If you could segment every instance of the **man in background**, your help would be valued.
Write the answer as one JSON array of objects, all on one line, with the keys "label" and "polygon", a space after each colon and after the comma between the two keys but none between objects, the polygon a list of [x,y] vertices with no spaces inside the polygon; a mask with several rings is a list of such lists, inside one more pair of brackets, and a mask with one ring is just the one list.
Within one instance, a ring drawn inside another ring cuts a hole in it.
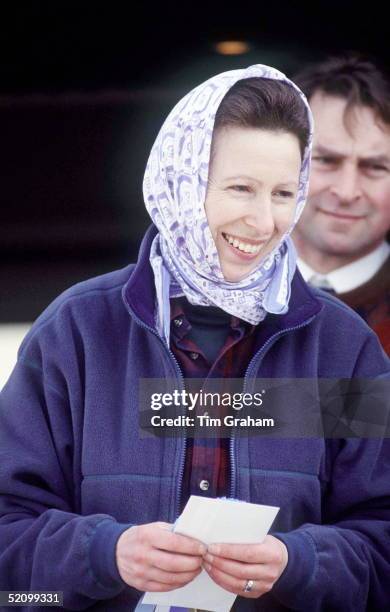
[{"label": "man in background", "polygon": [[316,65],[309,66],[293,78],[307,96],[314,116],[315,130],[309,197],[308,202],[294,234],[294,239],[299,255],[298,265],[306,281],[311,284],[333,292],[343,301],[359,313],[378,335],[385,350],[390,354],[390,247],[386,239],[390,226],[390,86],[384,75],[372,63],[349,53],[345,58],[332,58]]}]

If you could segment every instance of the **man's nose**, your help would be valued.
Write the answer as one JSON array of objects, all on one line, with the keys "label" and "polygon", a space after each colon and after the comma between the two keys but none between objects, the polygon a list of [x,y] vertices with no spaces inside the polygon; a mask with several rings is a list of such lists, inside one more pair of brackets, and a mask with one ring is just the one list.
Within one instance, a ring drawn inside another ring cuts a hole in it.
[{"label": "man's nose", "polygon": [[257,235],[268,238],[273,235],[275,227],[273,208],[271,200],[266,197],[260,197],[255,199],[250,203],[245,215],[245,222],[256,230]]},{"label": "man's nose", "polygon": [[333,183],[330,188],[330,192],[340,200],[340,203],[348,205],[358,199],[362,194],[358,170],[355,166],[346,164],[337,172],[333,178]]}]

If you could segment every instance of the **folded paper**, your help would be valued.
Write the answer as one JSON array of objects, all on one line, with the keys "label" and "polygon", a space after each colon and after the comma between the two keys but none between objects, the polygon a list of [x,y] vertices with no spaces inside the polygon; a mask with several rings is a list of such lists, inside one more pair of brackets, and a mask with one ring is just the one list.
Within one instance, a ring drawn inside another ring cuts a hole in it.
[{"label": "folded paper", "polygon": [[[175,523],[174,532],[194,538],[208,545],[212,543],[233,543],[246,544],[261,543],[268,532],[279,510],[277,507],[255,504],[224,498],[210,498],[195,496],[191,496],[181,515]],[[212,612],[229,612],[237,596],[227,591],[215,583],[204,569],[193,581],[183,587],[167,592],[147,592],[142,600],[142,604],[158,604],[156,611],[161,606],[177,606],[185,608],[195,608]]]}]

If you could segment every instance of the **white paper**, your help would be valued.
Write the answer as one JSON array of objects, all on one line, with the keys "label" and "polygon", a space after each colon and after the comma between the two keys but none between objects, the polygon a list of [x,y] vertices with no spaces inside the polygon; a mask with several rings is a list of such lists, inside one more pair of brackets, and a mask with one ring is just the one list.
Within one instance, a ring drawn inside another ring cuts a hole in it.
[{"label": "white paper", "polygon": [[[212,543],[261,543],[267,534],[279,510],[277,507],[254,504],[228,499],[219,499],[191,496],[181,515],[178,519],[174,527],[175,532],[195,538],[208,545]],[[158,592],[147,592],[141,603],[197,608],[213,612],[229,612],[237,596],[225,590],[215,583],[204,570],[192,582],[181,588],[162,593]]]}]

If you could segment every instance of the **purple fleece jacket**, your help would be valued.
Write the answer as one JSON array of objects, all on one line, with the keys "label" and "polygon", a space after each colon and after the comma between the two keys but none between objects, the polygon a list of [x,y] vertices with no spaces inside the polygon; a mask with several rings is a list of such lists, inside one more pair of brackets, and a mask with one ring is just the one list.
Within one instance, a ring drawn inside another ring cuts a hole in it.
[{"label": "purple fleece jacket", "polygon": [[[21,346],[17,364],[0,397],[0,590],[62,590],[65,610],[132,611],[142,594],[124,584],[115,565],[115,544],[121,532],[132,525],[160,520],[174,522],[178,513],[186,440],[179,438],[141,438],[139,434],[137,398],[138,378],[174,377],[181,386],[181,375],[172,354],[154,330],[154,285],[148,254],[156,229],[151,226],[142,242],[138,264],[79,284],[59,296],[38,319]],[[388,609],[390,602],[390,440],[246,437],[241,436],[231,443],[231,494],[239,499],[281,507],[272,531],[288,546],[289,558],[287,568],[270,593],[257,600],[238,598],[235,609],[256,610],[364,611]],[[254,355],[247,370],[246,385],[256,378],[324,378],[381,377],[389,375],[389,363],[372,331],[345,305],[321,292],[310,290],[297,272],[294,278],[289,313],[265,319],[266,335],[261,349]]]}]

